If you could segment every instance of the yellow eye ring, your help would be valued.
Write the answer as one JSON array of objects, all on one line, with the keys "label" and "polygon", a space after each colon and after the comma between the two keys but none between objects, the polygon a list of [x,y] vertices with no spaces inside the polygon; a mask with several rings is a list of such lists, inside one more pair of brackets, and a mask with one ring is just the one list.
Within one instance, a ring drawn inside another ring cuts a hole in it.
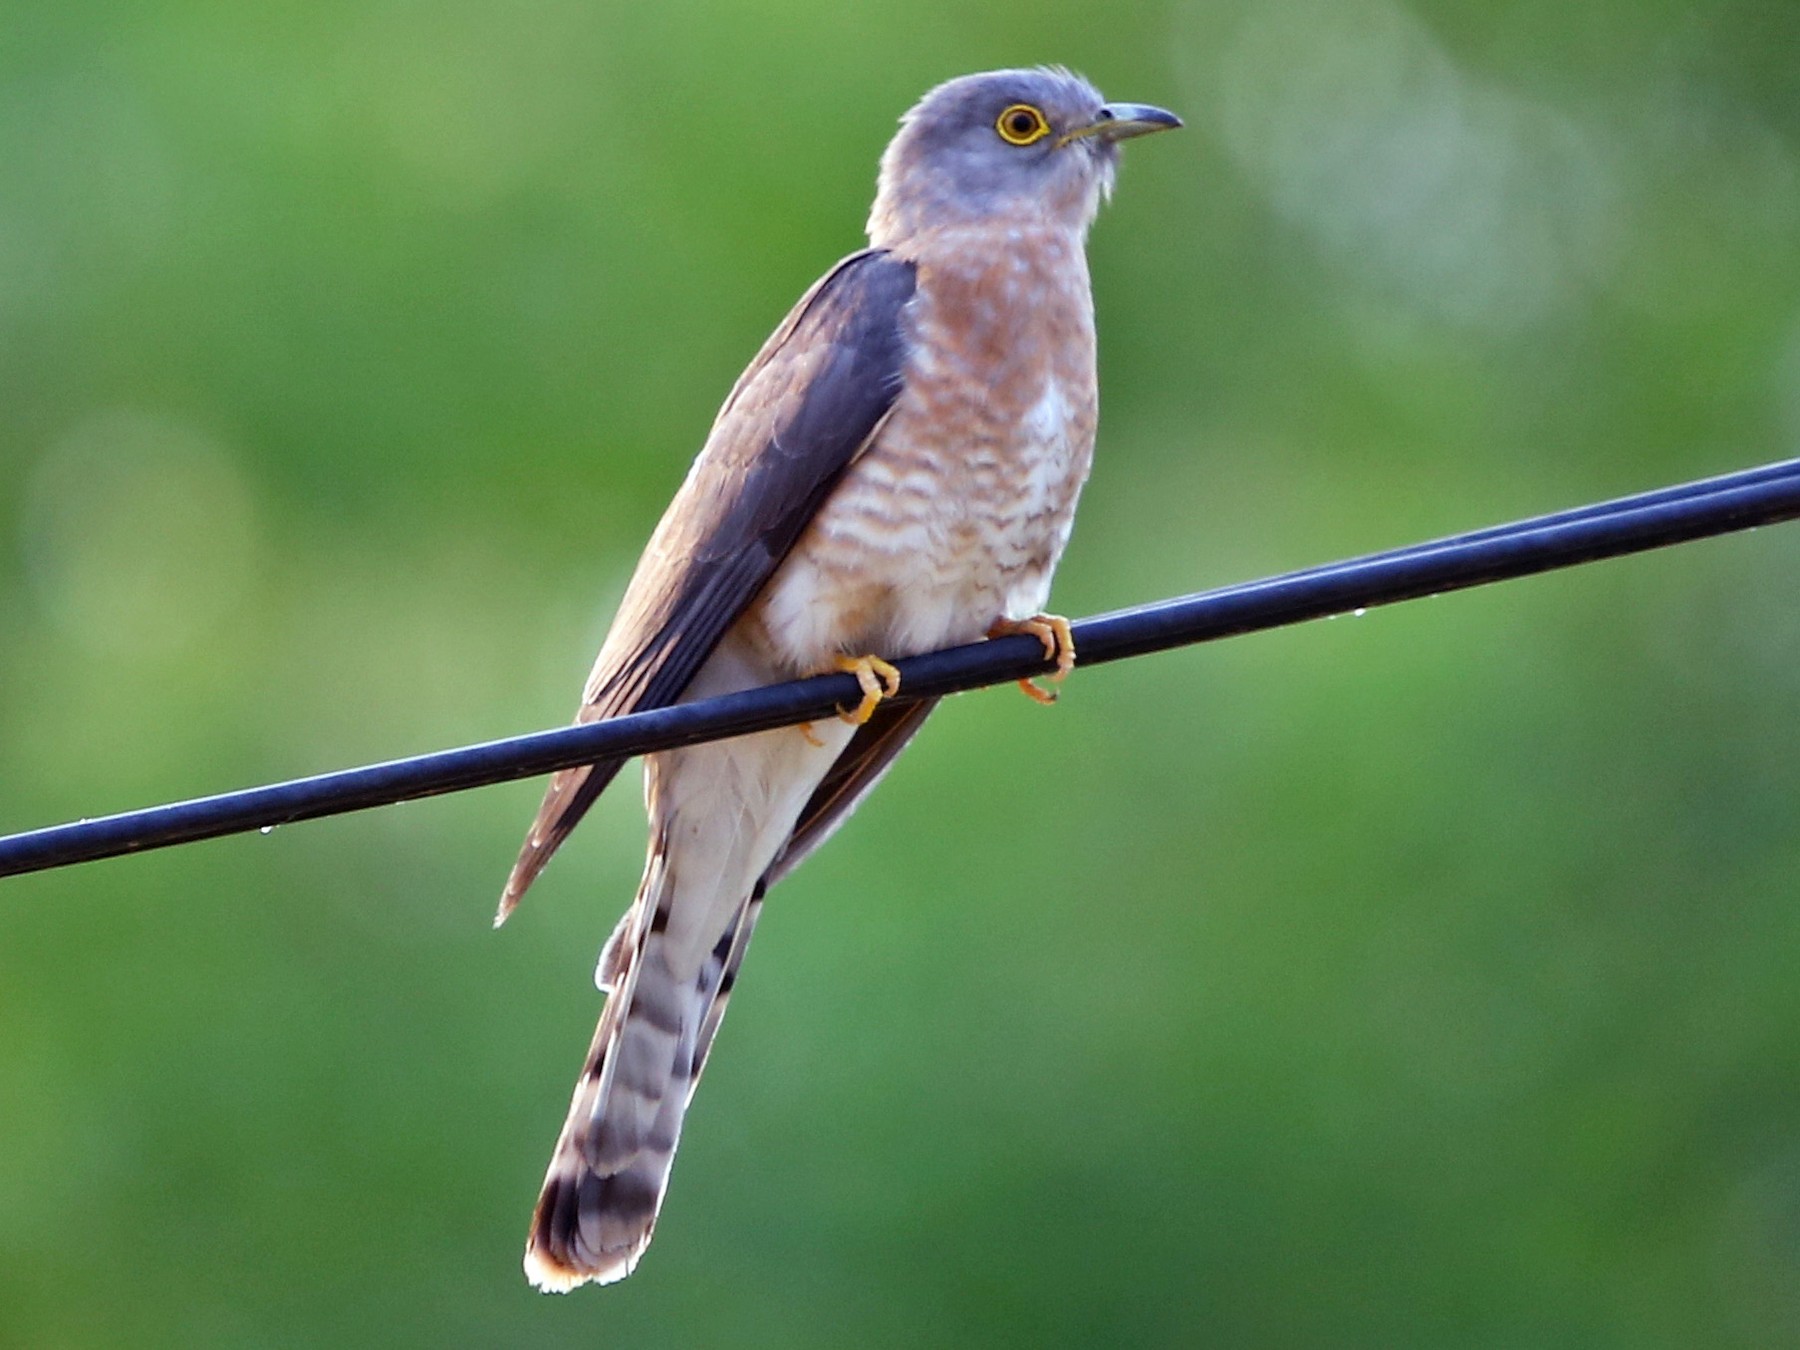
[{"label": "yellow eye ring", "polygon": [[1028,146],[1050,134],[1051,128],[1043,112],[1033,105],[1020,103],[1011,105],[1002,111],[996,121],[995,129],[1002,139],[1015,146]]}]

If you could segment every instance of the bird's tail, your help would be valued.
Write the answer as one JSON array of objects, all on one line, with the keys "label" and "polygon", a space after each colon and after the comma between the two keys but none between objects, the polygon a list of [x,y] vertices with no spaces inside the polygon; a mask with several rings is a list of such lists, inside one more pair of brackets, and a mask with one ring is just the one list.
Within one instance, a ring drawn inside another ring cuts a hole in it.
[{"label": "bird's tail", "polygon": [[652,874],[602,954],[596,980],[609,995],[543,1185],[523,1260],[528,1279],[541,1290],[562,1293],[589,1281],[609,1283],[629,1275],[648,1246],[666,1187],[684,1116],[725,1008],[762,903],[762,885],[748,897],[696,973],[686,974],[671,969],[661,926],[667,916],[655,902],[661,879]]}]

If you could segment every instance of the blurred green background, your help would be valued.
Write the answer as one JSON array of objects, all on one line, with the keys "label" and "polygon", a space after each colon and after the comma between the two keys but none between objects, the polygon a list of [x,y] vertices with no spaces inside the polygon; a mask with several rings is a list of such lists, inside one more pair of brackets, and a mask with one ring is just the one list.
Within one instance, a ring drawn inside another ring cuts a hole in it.
[{"label": "blurred green background", "polygon": [[[611,793],[506,931],[487,920],[539,788],[530,783],[0,883],[0,1342],[8,1346],[673,1345],[1774,1346],[1800,1339],[1800,531],[1792,526],[1079,674],[1053,713],[1003,690],[953,700],[850,828],[775,895],[688,1132],[656,1246],[626,1286],[550,1300],[528,1291],[517,1266],[531,1204],[598,1006],[591,961],[637,879],[643,835],[633,775]],[[1800,6],[1766,3],[1280,1],[978,7],[471,0],[389,4],[22,1],[0,40],[0,828],[18,829],[564,722],[629,568],[736,372],[805,284],[859,241],[877,156],[901,110],[948,75],[1049,60],[1188,117],[1188,132],[1136,145],[1092,244],[1106,396],[1099,459],[1055,601],[1074,616],[1789,455],[1800,435]]]}]

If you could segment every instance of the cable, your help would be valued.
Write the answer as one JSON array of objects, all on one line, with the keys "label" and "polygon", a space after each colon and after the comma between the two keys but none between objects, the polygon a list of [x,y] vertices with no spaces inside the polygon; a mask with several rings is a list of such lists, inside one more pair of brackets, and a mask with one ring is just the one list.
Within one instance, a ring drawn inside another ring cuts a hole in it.
[{"label": "cable", "polygon": [[[1080,667],[1681,543],[1800,517],[1800,460],[1792,460],[1082,620],[1073,626]],[[0,837],[0,876],[46,869],[529,777],[604,758],[629,756],[822,718],[859,697],[853,676],[833,674],[632,715]],[[902,698],[932,697],[1044,673],[1050,668],[1035,637],[1016,635],[901,660]]]}]

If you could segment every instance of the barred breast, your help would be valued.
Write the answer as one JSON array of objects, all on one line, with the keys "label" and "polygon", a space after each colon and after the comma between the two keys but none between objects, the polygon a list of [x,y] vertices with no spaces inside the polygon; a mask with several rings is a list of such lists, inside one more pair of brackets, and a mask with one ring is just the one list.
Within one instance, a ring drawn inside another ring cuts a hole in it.
[{"label": "barred breast", "polygon": [[918,267],[918,287],[906,317],[910,347],[901,395],[867,451],[851,467],[745,617],[762,646],[797,674],[823,669],[837,653],[904,656],[977,639],[999,618],[1024,618],[1042,610],[1090,466],[1097,414],[1093,311],[1082,237],[1062,229],[946,230],[914,239],[908,253]]}]

